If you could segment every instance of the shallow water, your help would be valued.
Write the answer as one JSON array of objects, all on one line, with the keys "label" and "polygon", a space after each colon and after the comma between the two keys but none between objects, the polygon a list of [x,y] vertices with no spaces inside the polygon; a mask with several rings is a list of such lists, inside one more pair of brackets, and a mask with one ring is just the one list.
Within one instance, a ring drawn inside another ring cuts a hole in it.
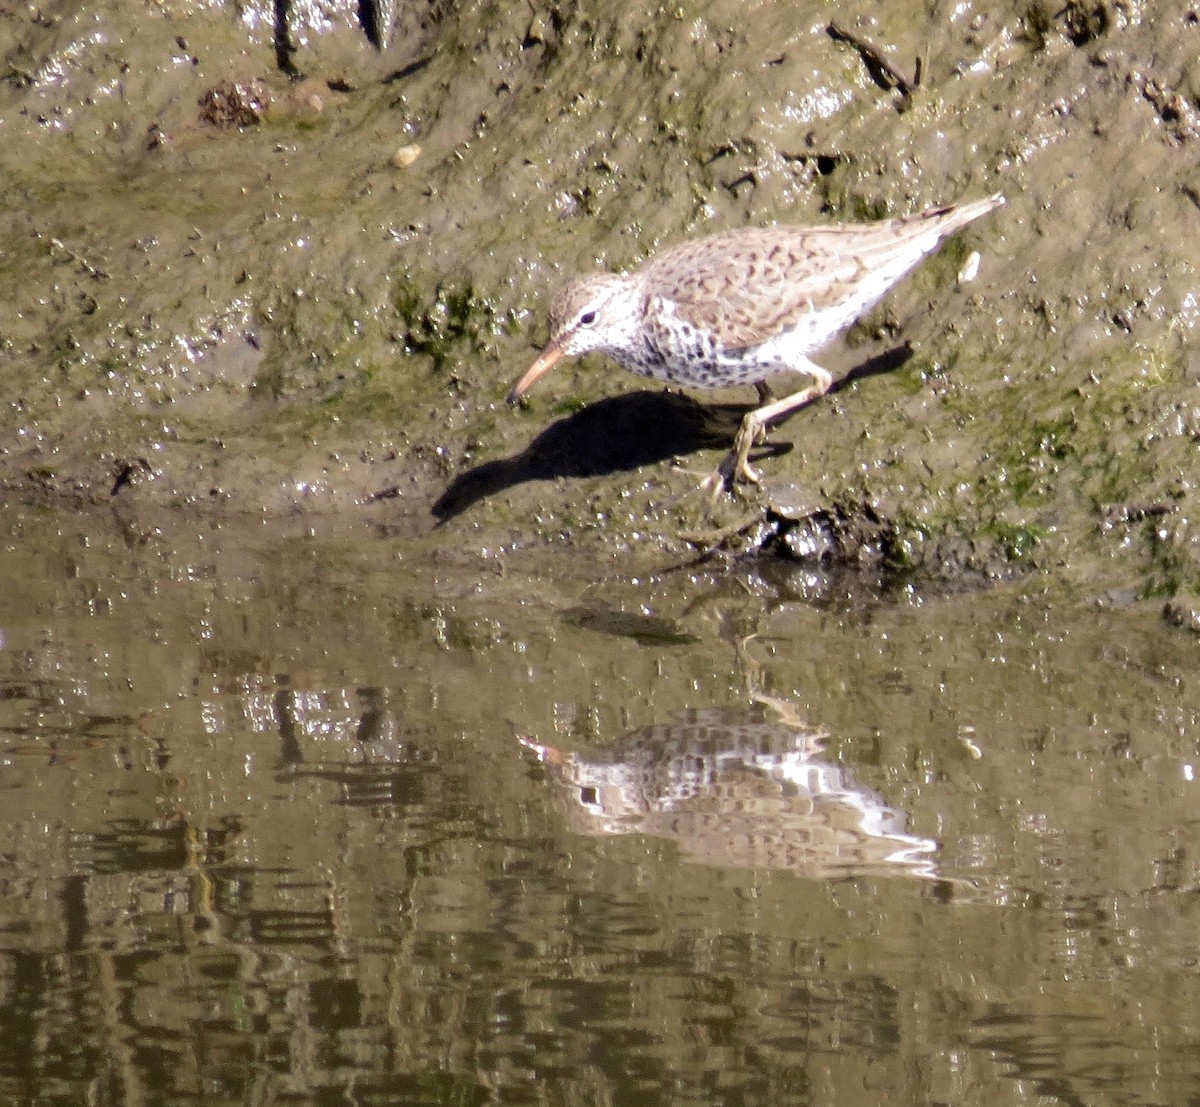
[{"label": "shallow water", "polygon": [[369,535],[326,540],[257,527],[46,516],[11,509],[0,516],[0,784],[0,1097],[9,1102],[615,1103],[1180,1103],[1200,1097],[1200,901],[1196,893],[1197,640],[1141,610],[1067,611],[1006,593],[922,597],[756,570],[727,576],[588,565],[570,550],[431,560],[420,543]]}]

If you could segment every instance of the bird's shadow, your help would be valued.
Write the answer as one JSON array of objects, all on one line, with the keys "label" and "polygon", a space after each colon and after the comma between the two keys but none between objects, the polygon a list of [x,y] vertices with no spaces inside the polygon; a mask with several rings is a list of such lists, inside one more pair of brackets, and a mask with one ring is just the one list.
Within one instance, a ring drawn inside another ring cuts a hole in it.
[{"label": "bird's shadow", "polygon": [[[480,501],[526,481],[598,476],[657,463],[703,449],[730,446],[748,406],[739,404],[702,404],[683,394],[642,390],[600,400],[552,423],[536,436],[522,452],[507,458],[484,462],[456,476],[430,509],[442,524]],[[861,379],[897,369],[911,358],[912,350],[906,344],[869,359],[835,382],[829,392],[834,393]]]}]

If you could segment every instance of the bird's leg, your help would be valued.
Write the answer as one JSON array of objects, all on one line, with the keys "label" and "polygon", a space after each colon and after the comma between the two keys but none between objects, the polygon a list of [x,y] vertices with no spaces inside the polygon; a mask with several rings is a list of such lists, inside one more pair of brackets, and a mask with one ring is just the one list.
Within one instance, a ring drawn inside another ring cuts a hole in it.
[{"label": "bird's leg", "polygon": [[746,415],[736,438],[732,452],[734,459],[732,474],[734,479],[740,477],[752,483],[759,483],[759,476],[748,463],[749,451],[765,437],[766,428],[774,421],[826,393],[832,384],[832,378],[829,372],[809,361],[803,369],[813,378],[813,383],[807,387],[757,408]]},{"label": "bird's leg", "polygon": [[804,358],[803,364],[788,367],[805,372],[814,382],[807,387],[756,408],[745,416],[730,453],[703,486],[716,494],[723,488],[731,487],[738,478],[754,484],[760,483],[760,477],[749,463],[749,454],[754,445],[764,437],[767,426],[772,422],[827,392],[832,382],[831,373]]}]

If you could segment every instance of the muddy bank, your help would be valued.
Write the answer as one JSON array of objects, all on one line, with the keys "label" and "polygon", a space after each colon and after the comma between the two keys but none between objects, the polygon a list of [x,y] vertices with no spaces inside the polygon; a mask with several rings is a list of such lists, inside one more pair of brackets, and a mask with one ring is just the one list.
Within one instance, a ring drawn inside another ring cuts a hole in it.
[{"label": "muddy bank", "polygon": [[[371,8],[387,26],[363,28],[359,4],[292,5],[284,27],[274,6],[108,3],[6,12],[1,23],[0,166],[7,192],[0,257],[1,483],[9,496],[140,509],[303,515],[335,528],[360,522],[432,532],[435,545],[493,549],[558,541],[605,550],[685,551],[740,535],[738,548],[805,549],[776,518],[808,531],[840,512],[880,530],[887,559],[915,569],[967,555],[985,574],[1036,569],[1090,594],[1171,595],[1200,588],[1200,551],[1195,534],[1197,257],[1200,17],[1195,7],[1121,3],[927,6],[837,7],[851,41],[830,34],[828,4],[686,4],[654,11],[584,2],[550,7],[470,3]],[[517,412],[502,399],[544,338],[543,307],[562,277],[600,264],[621,268],[688,234],[751,223],[862,220],[997,191],[1009,205],[951,241],[822,360],[845,379],[833,395],[796,414],[774,433],[762,492],[710,507],[690,491],[719,458],[750,395],[720,394],[715,406],[651,390],[599,358],[558,369]],[[906,82],[900,86],[862,45],[869,41]],[[982,261],[970,284],[957,277],[974,250]]]}]

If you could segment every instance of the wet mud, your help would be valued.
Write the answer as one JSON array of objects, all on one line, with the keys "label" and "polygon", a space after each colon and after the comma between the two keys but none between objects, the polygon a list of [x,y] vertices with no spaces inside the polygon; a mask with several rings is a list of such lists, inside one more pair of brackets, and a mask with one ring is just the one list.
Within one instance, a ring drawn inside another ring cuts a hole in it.
[{"label": "wet mud", "polygon": [[[372,4],[125,5],[116,1],[10,10],[0,20],[0,171],[9,201],[0,217],[1,488],[10,497],[67,506],[307,519],[331,531],[364,524],[421,534],[438,548],[557,545],[679,554],[720,549],[821,558],[987,578],[1023,573],[1095,597],[1171,598],[1200,590],[1200,548],[1193,523],[1200,419],[1196,232],[1200,231],[1200,16],[1194,6],[1140,3],[839,5],[833,29],[828,4],[714,3],[625,10],[606,5]],[[752,394],[657,394],[599,357],[560,368],[516,411],[502,400],[543,339],[547,300],[565,277],[603,265],[622,269],[687,236],[750,223],[825,223],[882,217],[998,191],[1008,205],[953,239],[822,357],[842,386],[774,429],[762,460],[765,484],[710,506],[694,489],[720,458]]]}]

